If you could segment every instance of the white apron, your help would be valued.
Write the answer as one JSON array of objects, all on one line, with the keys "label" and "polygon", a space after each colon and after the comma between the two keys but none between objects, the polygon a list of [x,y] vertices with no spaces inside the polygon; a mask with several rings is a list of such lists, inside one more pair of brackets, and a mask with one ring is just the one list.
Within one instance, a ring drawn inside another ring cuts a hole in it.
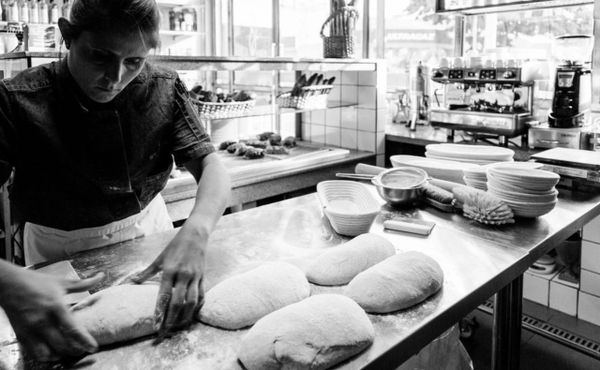
[{"label": "white apron", "polygon": [[173,225],[162,197],[159,193],[141,212],[118,221],[113,222],[103,226],[66,231],[27,222],[24,227],[24,245],[26,266],[50,260],[65,259],[78,252],[101,247],[159,232],[173,229]]}]

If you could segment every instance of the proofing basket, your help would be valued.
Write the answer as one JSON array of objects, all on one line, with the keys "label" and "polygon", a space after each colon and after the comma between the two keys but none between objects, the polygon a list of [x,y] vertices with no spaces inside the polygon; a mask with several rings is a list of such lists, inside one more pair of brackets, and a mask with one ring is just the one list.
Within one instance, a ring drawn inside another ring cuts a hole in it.
[{"label": "proofing basket", "polygon": [[290,92],[282,93],[277,99],[277,104],[282,108],[309,109],[323,109],[327,108],[327,98],[333,87],[332,85],[313,85],[300,88],[302,89],[298,96],[292,96]]},{"label": "proofing basket", "polygon": [[324,181],[317,184],[317,194],[325,215],[329,220],[333,228],[338,234],[350,236],[355,236],[369,232],[372,223],[380,210],[380,205],[365,186],[354,181],[334,180]]},{"label": "proofing basket", "polygon": [[323,54],[324,58],[355,58],[354,37],[350,36],[322,36],[323,42]]},{"label": "proofing basket", "polygon": [[219,103],[215,102],[205,102],[195,99],[191,99],[197,108],[199,114],[202,118],[209,119],[218,119],[239,117],[248,114],[254,106],[256,101],[254,99],[245,101],[223,102]]}]

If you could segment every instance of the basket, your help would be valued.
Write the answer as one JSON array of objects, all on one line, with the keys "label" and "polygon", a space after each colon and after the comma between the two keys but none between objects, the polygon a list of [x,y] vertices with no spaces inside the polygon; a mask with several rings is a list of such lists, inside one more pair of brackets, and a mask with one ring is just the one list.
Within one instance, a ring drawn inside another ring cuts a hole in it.
[{"label": "basket", "polygon": [[248,114],[254,106],[256,101],[253,99],[245,101],[223,102],[206,102],[194,99],[191,100],[195,105],[201,118],[210,119],[219,119],[240,117]]},{"label": "basket", "polygon": [[355,58],[354,45],[354,38],[351,36],[323,36],[323,52],[324,58]]},{"label": "basket", "polygon": [[[330,15],[323,24],[321,28],[320,34],[323,40],[323,54],[325,58],[355,58],[355,43],[353,35],[355,26],[355,22],[358,17],[358,13],[355,8],[347,6],[337,10]],[[329,35],[325,35],[324,30],[329,25]]]},{"label": "basket", "polygon": [[313,85],[300,88],[301,91],[298,96],[292,96],[290,92],[282,93],[277,99],[277,104],[282,108],[309,109],[323,109],[327,107],[327,98],[333,87],[332,85]]}]

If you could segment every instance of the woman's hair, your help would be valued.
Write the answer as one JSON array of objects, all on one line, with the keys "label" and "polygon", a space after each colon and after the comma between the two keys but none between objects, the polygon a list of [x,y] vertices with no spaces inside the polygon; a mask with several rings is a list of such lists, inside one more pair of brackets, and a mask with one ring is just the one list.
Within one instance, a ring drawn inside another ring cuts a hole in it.
[{"label": "woman's hair", "polygon": [[143,41],[147,44],[148,48],[155,48],[159,46],[160,39],[159,35],[160,19],[160,12],[156,0],[74,0],[72,4],[71,11],[69,17],[72,28],[71,38],[77,38],[82,31],[96,32],[139,32]]}]

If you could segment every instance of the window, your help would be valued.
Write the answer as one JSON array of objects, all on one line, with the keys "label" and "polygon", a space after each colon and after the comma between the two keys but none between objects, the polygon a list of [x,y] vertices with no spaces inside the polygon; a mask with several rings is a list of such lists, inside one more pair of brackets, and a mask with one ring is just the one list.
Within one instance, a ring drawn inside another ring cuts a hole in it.
[{"label": "window", "polygon": [[273,31],[272,22],[272,0],[233,0],[233,23],[234,27],[233,44],[234,56],[270,57],[273,56],[273,41],[272,37]]},{"label": "window", "polygon": [[[371,6],[370,14],[377,14],[376,20],[372,17],[370,34],[379,36],[370,44],[370,51],[373,57],[386,58],[388,71],[388,90],[406,89],[410,87],[409,75],[411,66],[415,65],[420,61],[426,65],[433,66],[437,64],[441,58],[454,56],[454,16],[435,14],[435,0],[417,0],[403,1],[385,0],[383,9],[380,5]],[[377,45],[383,37],[383,48]]]},{"label": "window", "polygon": [[286,57],[311,58],[321,58],[323,55],[323,45],[322,40],[319,34],[321,27],[329,15],[329,4],[322,0],[280,0],[280,38],[281,42],[280,51],[280,55]]},{"label": "window", "polygon": [[546,9],[479,15],[466,17],[464,41],[464,52],[465,56],[474,55],[482,55],[497,59],[539,59],[552,60],[551,47],[553,38],[560,35],[571,34],[593,34],[593,4],[578,6],[569,6]]}]

